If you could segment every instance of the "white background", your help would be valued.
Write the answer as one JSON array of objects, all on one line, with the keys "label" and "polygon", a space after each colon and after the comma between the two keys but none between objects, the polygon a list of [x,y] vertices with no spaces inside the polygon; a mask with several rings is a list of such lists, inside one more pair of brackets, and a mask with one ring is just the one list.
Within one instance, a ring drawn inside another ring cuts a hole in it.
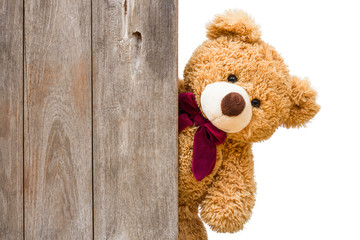
[{"label": "white background", "polygon": [[307,239],[333,239],[360,240],[360,54],[360,1],[314,1],[304,0],[300,1],[256,0],[179,0],[179,74],[181,78],[185,65],[195,48],[205,40],[205,24],[217,14],[231,8],[240,8],[249,13],[261,27],[263,40],[274,46],[289,66],[291,74],[309,78],[313,86],[318,92],[318,103],[323,107],[307,128],[297,129],[279,129],[268,141],[254,145],[255,167],[257,186],[257,200],[251,220],[247,223],[244,230],[235,234],[218,234],[208,229],[209,240],[252,239],[300,240]]}]

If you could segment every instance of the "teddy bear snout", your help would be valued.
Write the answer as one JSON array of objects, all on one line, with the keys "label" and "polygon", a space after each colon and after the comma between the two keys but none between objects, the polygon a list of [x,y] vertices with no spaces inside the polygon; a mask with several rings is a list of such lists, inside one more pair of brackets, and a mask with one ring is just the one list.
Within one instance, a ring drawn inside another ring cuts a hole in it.
[{"label": "teddy bear snout", "polygon": [[251,119],[252,115],[252,110],[249,96],[245,89],[240,86],[239,85],[222,81],[207,84],[203,91],[202,91],[200,100],[202,109],[205,115],[211,122],[214,126],[223,131],[230,133],[234,133],[240,131],[248,125]]},{"label": "teddy bear snout", "polygon": [[221,109],[223,114],[229,116],[236,116],[242,113],[246,105],[246,103],[244,99],[240,94],[235,92],[232,92],[228,94],[222,99],[221,105]]}]

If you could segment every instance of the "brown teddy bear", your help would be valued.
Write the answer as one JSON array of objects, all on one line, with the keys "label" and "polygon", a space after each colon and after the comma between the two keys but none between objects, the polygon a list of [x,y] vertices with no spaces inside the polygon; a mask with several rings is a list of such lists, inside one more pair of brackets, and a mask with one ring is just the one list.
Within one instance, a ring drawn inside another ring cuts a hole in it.
[{"label": "brown teddy bear", "polygon": [[247,14],[241,11],[233,10],[217,16],[207,26],[207,40],[195,50],[184,71],[184,81],[179,81],[179,207],[179,239],[207,239],[205,227],[198,214],[199,205],[201,219],[217,232],[235,232],[241,230],[250,217],[255,201],[256,184],[254,180],[254,167],[252,149],[252,143],[269,139],[277,128],[283,126],[288,128],[304,126],[320,110],[315,101],[316,94],[307,81],[290,75],[286,64],[274,48],[261,40],[259,28]]}]

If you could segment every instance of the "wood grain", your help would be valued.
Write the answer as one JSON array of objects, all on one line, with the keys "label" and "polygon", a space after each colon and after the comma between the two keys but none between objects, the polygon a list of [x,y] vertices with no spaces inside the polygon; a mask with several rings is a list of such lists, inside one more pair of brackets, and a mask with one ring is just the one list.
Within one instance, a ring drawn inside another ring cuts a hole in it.
[{"label": "wood grain", "polygon": [[23,7],[22,0],[2,0],[0,3],[0,239],[4,239],[8,240],[15,239],[22,239],[23,235],[23,46]]},{"label": "wood grain", "polygon": [[135,0],[109,1],[93,0],[93,47],[94,127],[94,216],[95,239],[177,239],[177,71],[177,0],[166,0],[140,1]]},{"label": "wood grain", "polygon": [[27,0],[25,5],[25,129],[24,157],[25,172],[25,239],[92,239],[92,188],[91,107],[91,2],[87,0],[50,0],[46,1],[38,0]]}]

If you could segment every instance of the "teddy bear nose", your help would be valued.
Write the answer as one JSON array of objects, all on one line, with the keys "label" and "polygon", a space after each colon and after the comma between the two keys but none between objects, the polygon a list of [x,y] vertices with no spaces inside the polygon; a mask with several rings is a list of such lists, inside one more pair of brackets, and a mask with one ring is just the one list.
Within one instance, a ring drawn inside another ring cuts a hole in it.
[{"label": "teddy bear nose", "polygon": [[238,93],[232,92],[228,94],[222,99],[221,105],[221,109],[223,114],[229,116],[236,116],[240,114],[244,109],[246,104],[244,98]]}]

